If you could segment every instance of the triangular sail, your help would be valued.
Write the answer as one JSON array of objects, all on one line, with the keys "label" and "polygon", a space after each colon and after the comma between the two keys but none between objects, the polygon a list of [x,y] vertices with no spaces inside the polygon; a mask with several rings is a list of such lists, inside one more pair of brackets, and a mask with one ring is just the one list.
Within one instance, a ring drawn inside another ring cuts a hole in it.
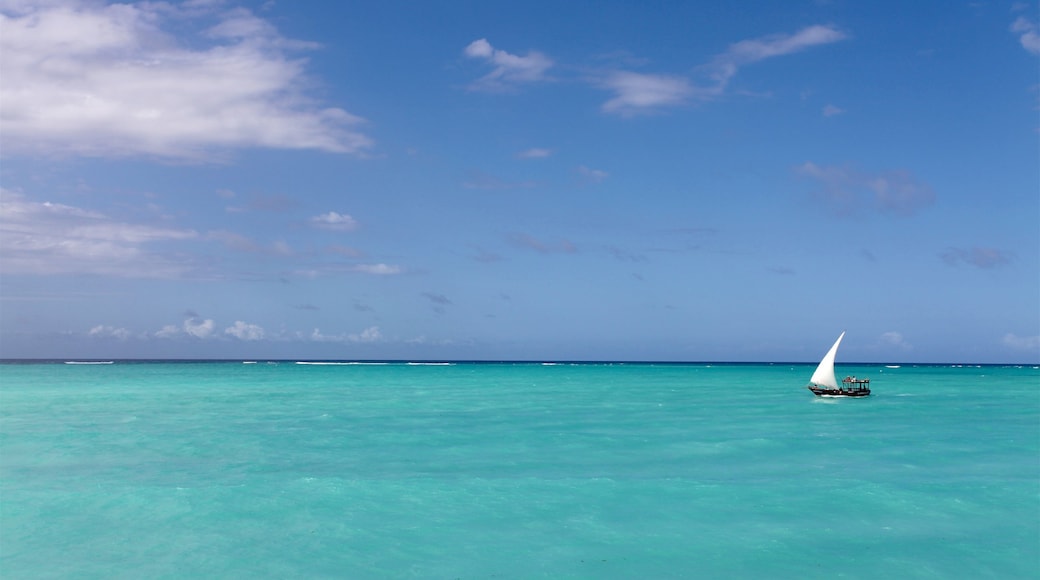
[{"label": "triangular sail", "polygon": [[834,363],[837,351],[840,343],[845,334],[843,331],[818,366],[810,379],[810,383],[817,385],[834,389],[838,388],[837,382],[834,372]]}]

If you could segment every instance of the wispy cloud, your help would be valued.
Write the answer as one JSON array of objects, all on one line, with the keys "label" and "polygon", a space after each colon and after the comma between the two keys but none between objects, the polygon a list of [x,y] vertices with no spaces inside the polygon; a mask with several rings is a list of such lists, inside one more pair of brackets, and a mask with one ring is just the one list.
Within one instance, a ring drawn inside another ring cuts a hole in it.
[{"label": "wispy cloud", "polygon": [[0,245],[3,249],[3,258],[0,262],[0,273],[49,275],[60,274],[98,274],[129,278],[171,278],[183,276],[193,269],[193,264],[150,249],[162,243],[195,240],[201,236],[192,230],[127,223],[95,211],[57,203],[31,201],[19,192],[0,190]]},{"label": "wispy cloud", "polygon": [[405,271],[402,267],[395,265],[390,265],[383,263],[377,263],[375,264],[361,264],[351,267],[351,271],[368,274],[379,275],[394,275],[403,273]]},{"label": "wispy cloud", "polygon": [[472,41],[464,50],[464,56],[484,61],[494,66],[493,70],[469,85],[470,90],[487,91],[504,91],[509,90],[521,84],[534,82],[543,80],[549,68],[553,67],[553,61],[538,51],[529,51],[526,56],[519,56],[494,48],[485,38]]},{"label": "wispy cloud", "polygon": [[453,303],[448,297],[440,293],[428,292],[424,292],[420,295],[427,299],[431,304],[432,309],[439,314],[444,314],[446,311],[446,307],[452,305]]},{"label": "wispy cloud", "polygon": [[323,333],[316,327],[307,338],[312,341],[317,342],[338,342],[361,343],[373,343],[383,341],[383,336],[378,326],[371,326],[363,330],[359,333],[344,333],[336,335],[328,335]]},{"label": "wispy cloud", "polygon": [[718,97],[725,93],[730,82],[744,66],[768,59],[804,51],[812,47],[833,43],[845,39],[847,35],[833,26],[823,25],[814,25],[802,29],[793,34],[776,34],[754,39],[744,40],[730,45],[726,51],[714,57],[699,69],[707,74],[708,82],[699,85],[686,76],[670,74],[651,74],[628,71],[614,71],[602,76],[596,83],[600,86],[614,92],[615,96],[602,105],[602,111],[627,116],[655,111],[665,107],[681,105],[694,101],[702,101]]},{"label": "wispy cloud", "polygon": [[845,110],[834,105],[828,103],[822,110],[822,115],[825,117],[830,117],[842,114],[846,112]]},{"label": "wispy cloud", "polygon": [[471,245],[475,253],[472,255],[472,259],[478,262],[485,263],[490,263],[499,262],[504,259],[501,255],[487,250],[479,246]]},{"label": "wispy cloud", "polygon": [[221,243],[227,248],[239,252],[254,253],[272,256],[290,257],[296,254],[287,242],[281,240],[268,243],[262,243],[240,234],[225,230],[217,230],[206,232],[204,239]]},{"label": "wispy cloud", "polygon": [[341,262],[325,263],[314,264],[309,267],[297,269],[292,272],[293,276],[311,279],[315,279],[332,276],[341,276],[346,273],[352,273],[379,276],[392,276],[402,274],[407,271],[402,266],[383,263],[363,263],[345,264]]},{"label": "wispy cloud", "polygon": [[423,292],[421,295],[426,298],[433,303],[439,305],[449,305],[453,304],[449,298],[442,294],[430,292]]},{"label": "wispy cloud", "polygon": [[360,258],[364,256],[364,252],[356,248],[334,244],[327,247],[326,250],[330,253],[350,258]]},{"label": "wispy cloud", "polygon": [[[713,57],[698,69],[708,77],[704,83],[695,82],[689,75],[660,72],[652,73],[631,71],[623,68],[637,65],[633,58],[626,59],[623,65],[613,69],[589,74],[585,81],[614,94],[600,107],[604,112],[625,117],[656,112],[662,109],[715,98],[724,94],[731,80],[743,66],[764,60],[803,51],[812,47],[837,42],[847,37],[845,33],[830,25],[813,25],[791,34],[778,34],[740,41],[729,46],[726,51]],[[462,53],[469,58],[484,61],[494,67],[490,72],[469,85],[470,90],[501,92],[511,90],[522,84],[543,81],[555,63],[541,52],[531,51],[525,56],[515,55],[493,47],[485,37],[471,42]],[[531,149],[528,158],[544,156],[547,150]]]},{"label": "wispy cloud", "polygon": [[363,120],[340,108],[324,107],[301,90],[307,83],[304,59],[290,57],[290,52],[315,48],[314,44],[283,38],[271,24],[244,9],[224,10],[218,2],[173,4],[162,2],[110,4],[77,0],[57,0],[41,3],[4,3],[1,9],[4,33],[0,37],[0,66],[5,74],[0,89],[0,116],[3,126],[6,153],[65,154],[106,157],[139,155],[199,161],[213,160],[213,153],[248,147],[319,150],[359,155],[372,146],[372,139],[355,129]]},{"label": "wispy cloud", "polygon": [[715,57],[708,67],[711,75],[717,84],[715,90],[720,91],[725,88],[742,66],[776,57],[800,52],[812,47],[837,42],[846,38],[846,34],[831,25],[815,25],[804,28],[793,34],[776,34],[754,39],[744,40],[733,44],[723,53]]},{"label": "wispy cloud", "polygon": [[1011,31],[1019,35],[1020,42],[1023,48],[1034,55],[1040,55],[1040,34],[1038,34],[1037,26],[1035,22],[1023,16],[1019,16],[1010,27]]},{"label": "wispy cloud", "polygon": [[1040,354],[1040,335],[1028,336],[1019,336],[1013,333],[1009,333],[1004,336],[1002,341],[1004,345],[1014,350],[1029,352]]},{"label": "wispy cloud", "polygon": [[621,262],[640,263],[644,263],[649,261],[649,258],[644,254],[639,252],[635,252],[615,246],[605,246],[604,248],[607,253],[616,260]]},{"label": "wispy cloud", "polygon": [[877,211],[888,214],[908,216],[934,203],[936,195],[930,186],[917,180],[908,170],[896,170],[874,174],[857,171],[847,166],[822,166],[808,161],[795,169],[797,174],[815,181],[821,186],[814,194],[839,215],[850,215],[860,211],[865,204]]},{"label": "wispy cloud", "polygon": [[595,169],[582,165],[577,168],[577,172],[583,182],[588,183],[599,183],[605,180],[609,175],[606,171]]},{"label": "wispy cloud", "polygon": [[655,74],[646,74],[627,71],[616,71],[606,76],[601,82],[602,86],[614,92],[615,96],[602,105],[602,111],[626,116],[653,111],[661,107],[684,104],[690,97],[698,92],[687,78],[679,76]]},{"label": "wispy cloud", "polygon": [[552,150],[544,148],[531,148],[518,153],[517,157],[521,159],[536,159],[547,158],[552,154]]},{"label": "wispy cloud", "polygon": [[962,264],[973,266],[982,269],[991,269],[1005,265],[1013,261],[1014,254],[995,248],[987,247],[974,247],[970,248],[949,248],[939,256],[950,266],[958,266]]}]

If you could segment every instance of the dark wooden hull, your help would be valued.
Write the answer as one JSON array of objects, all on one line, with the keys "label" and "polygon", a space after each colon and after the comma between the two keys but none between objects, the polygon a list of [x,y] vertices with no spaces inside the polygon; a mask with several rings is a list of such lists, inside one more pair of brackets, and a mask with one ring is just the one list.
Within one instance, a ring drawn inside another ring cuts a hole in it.
[{"label": "dark wooden hull", "polygon": [[848,390],[839,388],[835,389],[820,387],[811,385],[806,387],[817,396],[838,397],[863,397],[868,396],[872,393],[869,388]]}]

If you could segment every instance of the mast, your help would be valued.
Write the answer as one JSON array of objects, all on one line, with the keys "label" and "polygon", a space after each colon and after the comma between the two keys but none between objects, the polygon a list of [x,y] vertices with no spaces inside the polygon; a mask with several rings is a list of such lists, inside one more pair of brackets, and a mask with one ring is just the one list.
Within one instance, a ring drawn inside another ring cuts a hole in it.
[{"label": "mast", "polygon": [[844,330],[819,364],[812,376],[809,383],[837,390],[838,386],[834,372],[834,362],[839,345],[845,334]]}]

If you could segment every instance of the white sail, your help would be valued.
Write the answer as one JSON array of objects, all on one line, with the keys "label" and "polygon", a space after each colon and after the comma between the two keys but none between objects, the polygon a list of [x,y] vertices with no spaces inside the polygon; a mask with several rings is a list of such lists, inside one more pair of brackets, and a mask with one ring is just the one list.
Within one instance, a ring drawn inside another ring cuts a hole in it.
[{"label": "white sail", "polygon": [[837,383],[834,371],[834,363],[837,351],[840,343],[845,334],[844,330],[824,357],[818,366],[810,379],[810,383],[828,388],[837,389]]}]

